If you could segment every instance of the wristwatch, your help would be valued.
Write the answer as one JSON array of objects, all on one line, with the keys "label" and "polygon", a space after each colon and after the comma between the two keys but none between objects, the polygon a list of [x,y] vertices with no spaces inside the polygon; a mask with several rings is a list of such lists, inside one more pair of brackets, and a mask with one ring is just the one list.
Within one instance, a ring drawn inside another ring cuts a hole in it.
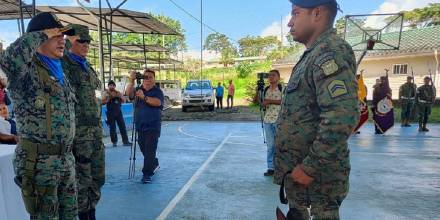
[{"label": "wristwatch", "polygon": [[144,100],[148,105],[148,98],[149,97],[145,96]]}]

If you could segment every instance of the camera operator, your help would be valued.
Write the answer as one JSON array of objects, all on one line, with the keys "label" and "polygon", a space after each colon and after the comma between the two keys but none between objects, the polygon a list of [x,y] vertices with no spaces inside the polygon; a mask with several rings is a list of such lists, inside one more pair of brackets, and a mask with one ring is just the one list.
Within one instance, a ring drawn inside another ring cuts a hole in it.
[{"label": "camera operator", "polygon": [[125,99],[122,93],[116,90],[116,83],[111,79],[108,83],[108,90],[106,90],[103,96],[102,103],[107,105],[107,113],[106,111],[107,120],[110,130],[110,136],[114,147],[116,147],[118,140],[116,130],[116,122],[120,131],[124,146],[132,146],[128,139],[125,122],[123,118],[123,115],[121,110],[121,106]]},{"label": "camera operator", "polygon": [[[162,91],[155,84],[155,72],[150,69],[145,69],[142,75],[133,71],[130,72],[130,82],[127,87],[126,92],[129,95],[130,99],[135,99],[135,120],[136,132],[138,132],[138,142],[142,153],[144,157],[144,163],[142,171],[143,175],[141,182],[145,184],[150,183],[155,172],[159,167],[159,163],[156,154],[158,142],[161,130],[161,110],[163,109],[164,95]],[[134,83],[135,79],[139,80],[142,79],[142,81],[138,88],[134,89]]]},{"label": "camera operator", "polygon": [[265,176],[273,176],[274,172],[274,166],[273,162],[274,158],[275,148],[276,123],[281,106],[282,92],[282,86],[279,82],[280,78],[280,74],[278,70],[271,70],[268,75],[269,81],[269,86],[265,87],[263,94],[264,99],[261,104],[265,107],[264,122],[264,128],[266,136],[267,148],[267,164],[268,168],[264,175]]}]

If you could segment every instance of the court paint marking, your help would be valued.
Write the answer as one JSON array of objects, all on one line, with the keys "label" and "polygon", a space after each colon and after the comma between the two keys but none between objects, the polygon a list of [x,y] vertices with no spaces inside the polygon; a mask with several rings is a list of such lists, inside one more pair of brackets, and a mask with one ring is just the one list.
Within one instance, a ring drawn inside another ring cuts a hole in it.
[{"label": "court paint marking", "polygon": [[231,136],[230,132],[216,148],[214,151],[202,165],[194,174],[169,203],[167,206],[156,219],[157,220],[165,220],[167,217],[181,200],[194,183],[202,174],[206,169],[217,154],[223,147],[227,142]]},{"label": "court paint marking", "polygon": [[189,133],[184,131],[183,128],[183,127],[187,125],[185,124],[178,127],[178,132],[186,136],[201,140],[212,141],[213,139],[203,137],[195,135]]}]

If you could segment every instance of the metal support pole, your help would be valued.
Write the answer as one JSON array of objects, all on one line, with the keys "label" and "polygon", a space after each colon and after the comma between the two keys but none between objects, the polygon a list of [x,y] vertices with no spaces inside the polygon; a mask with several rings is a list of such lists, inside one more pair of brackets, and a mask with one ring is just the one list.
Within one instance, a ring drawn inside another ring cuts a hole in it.
[{"label": "metal support pole", "polygon": [[[110,24],[108,28],[108,23],[106,18],[105,20],[107,36],[107,47],[109,55],[109,79],[112,79],[113,72],[113,68],[112,51],[112,34],[113,18],[113,14],[114,10],[113,10],[109,1],[110,0],[106,0],[108,6],[111,11],[110,14]],[[123,1],[118,7],[122,6],[122,4],[126,1]]]},{"label": "metal support pole", "polygon": [[[161,58],[162,60],[161,56],[161,52],[159,52],[159,63],[158,61],[159,64],[158,69],[159,67],[158,71],[159,69],[159,74],[161,77]],[[161,78],[162,80],[162,77]]]},{"label": "metal support pole", "polygon": [[105,75],[104,70],[104,56],[103,52],[104,50],[103,45],[102,26],[102,7],[101,0],[99,0],[99,10],[98,29],[99,46],[100,60],[100,71],[102,75],[103,88],[105,89],[106,87]]},{"label": "metal support pole", "polygon": [[25,32],[24,24],[23,9],[23,2],[20,0],[19,2],[20,20],[20,25],[22,30],[21,32],[23,36]]},{"label": "metal support pole", "polygon": [[99,71],[102,75],[103,90],[105,90],[106,86],[104,72],[104,59],[103,55],[102,38],[101,23],[102,25],[101,12],[101,0],[99,0],[99,6],[100,14],[99,18],[85,6],[79,1],[81,0],[76,0],[79,6],[84,10],[90,14],[91,16],[95,18],[97,23],[98,28],[98,32],[99,50],[99,55],[100,53],[99,60]]},{"label": "metal support pole", "polygon": [[32,3],[32,16],[35,16],[36,14],[36,0],[33,0]]},{"label": "metal support pole", "polygon": [[20,24],[20,19],[17,19],[17,25],[19,32],[20,36],[24,35],[23,34]]},{"label": "metal support pole", "polygon": [[143,49],[144,59],[144,67],[147,68],[147,56],[146,45],[145,38],[145,34],[142,34]]}]

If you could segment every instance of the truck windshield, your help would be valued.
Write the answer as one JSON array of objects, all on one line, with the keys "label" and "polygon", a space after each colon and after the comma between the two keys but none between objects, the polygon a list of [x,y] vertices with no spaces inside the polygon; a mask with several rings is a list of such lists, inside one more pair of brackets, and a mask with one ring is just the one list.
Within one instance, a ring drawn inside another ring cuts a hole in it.
[{"label": "truck windshield", "polygon": [[186,87],[186,90],[190,90],[205,89],[211,89],[211,86],[209,82],[189,82]]}]

